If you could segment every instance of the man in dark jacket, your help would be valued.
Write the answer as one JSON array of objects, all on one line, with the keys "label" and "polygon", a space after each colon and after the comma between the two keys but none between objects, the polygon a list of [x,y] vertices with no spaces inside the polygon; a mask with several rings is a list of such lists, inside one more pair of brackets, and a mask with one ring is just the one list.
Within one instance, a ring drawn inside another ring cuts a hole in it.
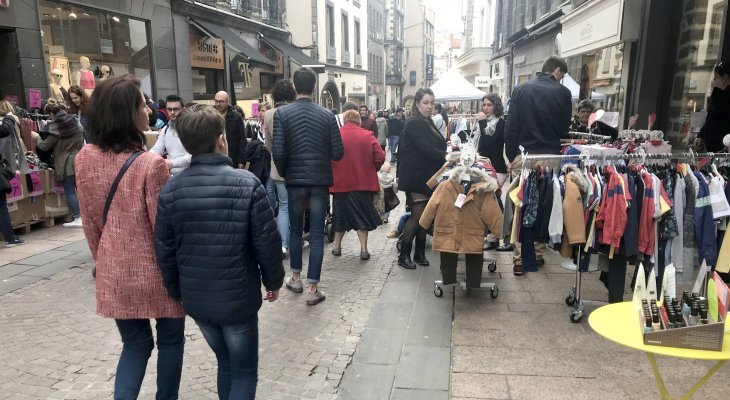
[{"label": "man in dark jacket", "polygon": [[360,105],[359,108],[359,113],[361,117],[361,127],[372,132],[374,137],[377,138],[378,136],[378,128],[376,123],[376,119],[372,117],[366,105]]},{"label": "man in dark jacket", "polygon": [[314,103],[311,97],[315,89],[316,75],[310,68],[299,68],[293,75],[293,81],[298,99],[291,104],[277,109],[274,115],[272,157],[279,173],[284,178],[288,194],[290,226],[290,265],[293,275],[286,280],[286,287],[296,293],[303,293],[303,287],[300,277],[302,269],[302,239],[304,210],[305,204],[309,203],[310,251],[307,277],[309,289],[306,301],[308,305],[316,305],[325,299],[325,295],[317,289],[321,271],[324,249],[324,222],[329,197],[328,188],[333,185],[331,161],[343,159],[344,149],[336,120],[332,112]]},{"label": "man in dark jacket", "polygon": [[393,164],[397,162],[397,150],[398,144],[400,140],[400,136],[405,124],[403,116],[404,111],[403,108],[399,107],[394,114],[389,117],[387,121],[388,135],[388,140],[391,152],[391,156],[390,163]]},{"label": "man in dark jacket", "polygon": [[225,118],[226,126],[226,137],[228,144],[228,156],[232,159],[234,167],[243,168],[244,161],[242,157],[247,145],[244,121],[242,115],[237,112],[230,104],[229,95],[224,91],[217,92],[214,98],[216,110]]},{"label": "man in dark jacket", "polygon": [[196,322],[219,361],[218,374],[230,378],[217,382],[220,398],[253,399],[256,391],[258,358],[258,327],[257,314],[262,304],[261,288],[262,281],[267,291],[263,299],[271,302],[276,300],[285,275],[280,248],[281,243],[275,219],[262,184],[248,171],[234,169],[228,153],[226,136],[224,132],[225,121],[219,113],[210,106],[196,105],[181,114],[176,121],[179,137],[187,151],[192,155],[191,165],[171,179],[161,191],[158,204],[155,231],[155,251],[165,287],[172,298],[182,301],[185,310]]},{"label": "man in dark jacket", "polygon": [[[516,87],[513,91],[505,131],[505,149],[506,155],[511,164],[511,173],[513,180],[518,177],[523,164],[519,146],[524,146],[524,152],[532,155],[543,154],[559,154],[561,149],[560,142],[561,137],[566,136],[571,123],[572,106],[570,90],[560,83],[567,70],[567,64],[563,59],[556,56],[550,56],[543,62],[542,72],[538,74],[537,78]],[[523,275],[520,243],[514,243],[514,275]],[[544,263],[543,256],[546,249],[546,244],[536,242],[535,247],[538,263]]]}]

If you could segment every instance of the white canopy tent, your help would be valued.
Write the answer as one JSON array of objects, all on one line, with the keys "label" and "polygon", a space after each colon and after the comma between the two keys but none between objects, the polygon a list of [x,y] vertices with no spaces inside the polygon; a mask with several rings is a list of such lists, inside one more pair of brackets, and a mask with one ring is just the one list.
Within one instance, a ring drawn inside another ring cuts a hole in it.
[{"label": "white canopy tent", "polygon": [[477,88],[462,77],[457,69],[452,68],[441,76],[437,82],[430,86],[435,95],[435,100],[440,101],[462,101],[481,100],[486,93]]},{"label": "white canopy tent", "polygon": [[[571,92],[572,100],[579,100],[580,86],[570,75],[566,73],[562,81],[562,85],[568,88]],[[591,94],[591,100],[596,100],[600,101],[606,99],[606,96],[600,93],[593,91]]]}]

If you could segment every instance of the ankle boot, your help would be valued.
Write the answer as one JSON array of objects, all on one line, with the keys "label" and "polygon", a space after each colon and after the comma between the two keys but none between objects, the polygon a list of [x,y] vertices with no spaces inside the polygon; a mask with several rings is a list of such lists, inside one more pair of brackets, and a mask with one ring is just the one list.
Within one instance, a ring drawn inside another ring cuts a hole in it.
[{"label": "ankle boot", "polygon": [[415,269],[416,266],[411,259],[410,254],[412,246],[411,243],[401,242],[401,250],[398,257],[398,265],[408,269]]},{"label": "ankle boot", "polygon": [[415,249],[413,261],[417,264],[424,266],[429,266],[430,264],[428,260],[425,255],[426,238],[420,239],[416,236],[415,243]]}]

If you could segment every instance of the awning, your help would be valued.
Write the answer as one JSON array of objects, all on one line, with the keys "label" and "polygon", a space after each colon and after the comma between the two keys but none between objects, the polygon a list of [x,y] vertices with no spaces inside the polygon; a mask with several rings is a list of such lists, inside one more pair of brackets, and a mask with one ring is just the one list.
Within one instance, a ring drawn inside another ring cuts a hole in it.
[{"label": "awning", "polygon": [[514,43],[525,36],[528,32],[526,28],[522,28],[510,36],[506,38],[506,44],[509,45]]},{"label": "awning", "polygon": [[308,67],[319,73],[324,73],[325,65],[313,58],[305,54],[299,49],[290,43],[276,38],[264,37],[263,40],[271,46],[281,51],[297,64],[302,67]]},{"label": "awning", "polygon": [[559,18],[566,14],[565,13],[562,7],[544,16],[539,20],[526,28],[530,35],[533,35],[537,33],[543,32],[559,24]]},{"label": "awning", "polygon": [[275,64],[233,31],[231,29],[211,23],[191,19],[190,22],[207,35],[216,37],[223,40],[226,47],[239,54],[253,64],[274,68]]}]

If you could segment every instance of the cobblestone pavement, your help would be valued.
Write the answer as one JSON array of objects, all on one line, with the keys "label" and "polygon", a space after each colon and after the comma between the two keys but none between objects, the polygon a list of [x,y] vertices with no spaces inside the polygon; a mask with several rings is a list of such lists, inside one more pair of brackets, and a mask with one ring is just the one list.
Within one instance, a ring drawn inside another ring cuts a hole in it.
[{"label": "cobblestone pavement", "polygon": [[[45,277],[32,277],[32,271],[4,280],[10,283],[34,282],[0,297],[0,399],[111,399],[116,363],[122,346],[113,320],[95,316],[94,282],[90,275],[92,264],[76,261],[77,266],[59,268],[60,272]],[[346,235],[341,258],[330,255],[331,245],[326,245],[321,288],[328,298],[315,308],[306,306],[303,295],[294,294],[283,288],[278,302],[264,304],[259,314],[260,342],[260,358],[258,399],[332,399],[358,344],[373,305],[379,296],[395,258],[394,240],[385,238],[395,221],[371,233],[369,245],[372,258],[368,261],[360,261],[356,234]],[[184,399],[216,399],[216,365],[214,356],[193,321],[188,318],[186,333],[187,339],[180,397]],[[78,235],[78,230],[71,233],[60,228],[48,228],[29,235],[26,250],[39,249],[39,255],[56,252],[77,260],[90,259],[87,250],[74,253],[51,250],[67,242],[48,238],[54,232],[58,236]],[[33,254],[19,253],[20,247],[13,253],[0,251],[0,273],[27,270],[22,258]],[[140,399],[154,399],[156,356],[153,352]],[[86,246],[75,236],[78,251]]]}]

